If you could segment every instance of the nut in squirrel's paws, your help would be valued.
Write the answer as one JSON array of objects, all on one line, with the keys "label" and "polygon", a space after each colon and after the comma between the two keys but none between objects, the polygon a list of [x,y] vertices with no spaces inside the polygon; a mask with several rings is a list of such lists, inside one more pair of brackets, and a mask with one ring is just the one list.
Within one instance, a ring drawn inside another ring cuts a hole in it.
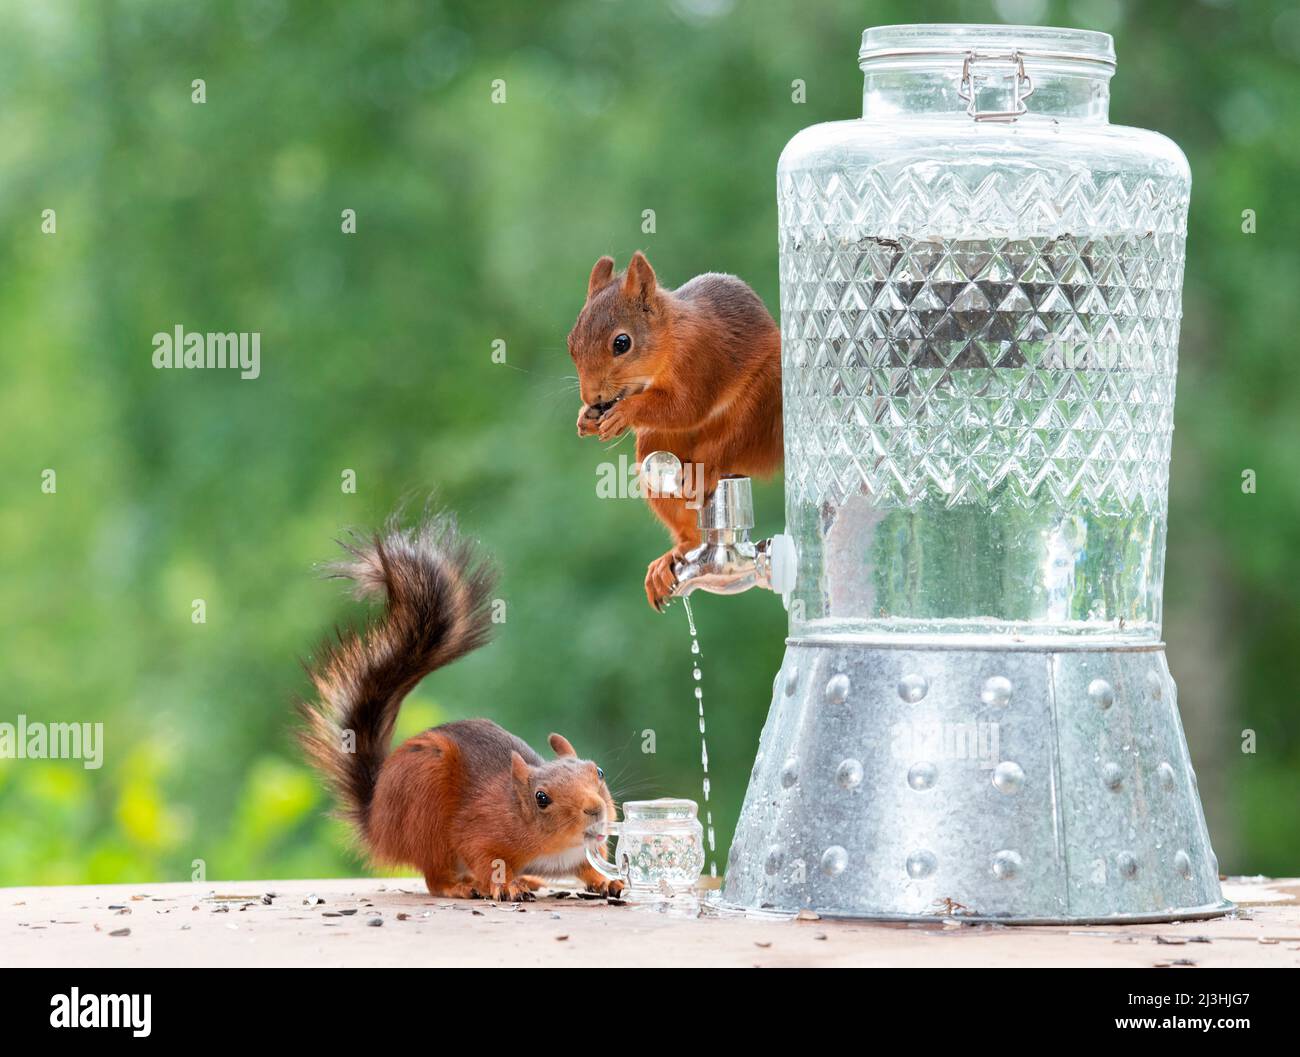
[{"label": "nut in squirrel's paws", "polygon": [[597,425],[599,436],[602,441],[614,439],[631,427],[624,400],[618,400],[601,415]]},{"label": "nut in squirrel's paws", "polygon": [[597,424],[601,415],[601,408],[605,405],[590,406],[584,404],[580,410],[577,421],[577,433],[579,437],[598,435]]},{"label": "nut in squirrel's paws", "polygon": [[675,549],[669,551],[649,565],[645,580],[645,590],[650,606],[657,611],[662,612],[665,604],[677,582],[673,568],[674,564],[680,557]]}]

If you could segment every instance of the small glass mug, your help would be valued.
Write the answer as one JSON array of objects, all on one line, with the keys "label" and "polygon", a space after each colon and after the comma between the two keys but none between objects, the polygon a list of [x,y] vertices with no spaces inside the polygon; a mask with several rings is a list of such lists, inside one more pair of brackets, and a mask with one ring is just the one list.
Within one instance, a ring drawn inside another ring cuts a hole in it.
[{"label": "small glass mug", "polygon": [[665,887],[673,892],[689,891],[697,885],[705,863],[703,828],[697,816],[697,803],[688,799],[661,798],[647,801],[634,801],[623,803],[623,821],[607,820],[603,826],[603,834],[619,837],[614,867],[599,854],[596,842],[587,842],[586,853],[589,864],[608,879],[623,881],[633,894],[664,892]]}]

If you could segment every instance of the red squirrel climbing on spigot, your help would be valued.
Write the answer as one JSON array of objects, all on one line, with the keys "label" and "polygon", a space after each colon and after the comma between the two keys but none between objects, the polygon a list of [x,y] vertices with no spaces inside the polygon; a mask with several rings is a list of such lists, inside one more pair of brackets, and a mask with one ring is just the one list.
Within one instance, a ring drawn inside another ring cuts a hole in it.
[{"label": "red squirrel climbing on spigot", "polygon": [[577,366],[582,404],[577,423],[578,435],[612,440],[628,429],[635,430],[637,462],[653,451],[668,451],[701,476],[704,493],[695,497],[648,495],[648,504],[672,535],[673,547],[649,565],[644,584],[650,606],[660,610],[676,584],[672,565],[702,541],[697,522],[698,505],[711,496],[722,475],[765,477],[780,469],[783,455],[779,328],[757,294],[738,277],[715,273],[700,274],[674,290],[660,286],[648,259],[637,250],[624,273],[615,274],[613,258],[601,256],[590,273],[586,301],[568,338],[569,353]]}]

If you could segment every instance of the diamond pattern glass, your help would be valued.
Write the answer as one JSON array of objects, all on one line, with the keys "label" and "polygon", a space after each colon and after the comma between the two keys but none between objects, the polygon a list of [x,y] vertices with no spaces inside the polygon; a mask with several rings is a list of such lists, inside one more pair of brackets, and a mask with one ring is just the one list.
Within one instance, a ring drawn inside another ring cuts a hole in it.
[{"label": "diamond pattern glass", "polygon": [[[856,176],[839,171],[783,173],[780,180],[782,313],[786,376],[786,488],[799,501],[839,504],[860,490],[880,505],[909,505],[929,495],[949,505],[975,502],[992,510],[1049,499],[1058,508],[1114,513],[1163,512],[1167,490],[1187,192],[1167,181],[1113,174],[1098,180],[1076,175],[1058,185],[1041,172],[1016,180],[993,174],[970,187],[950,172],[928,186],[910,169],[890,183],[874,171]],[[1054,235],[973,237],[977,231],[1056,231]],[[956,238],[919,236],[903,232],[955,231]]]},{"label": "diamond pattern glass", "polygon": [[[971,164],[948,142],[930,158],[913,142],[907,157],[864,163],[839,130],[830,148],[781,165],[778,181],[788,523],[800,549],[800,577],[792,607],[792,631],[968,633],[1158,637],[1188,188],[1185,175],[1168,167],[1115,165],[1062,157],[1059,145],[1007,143],[1008,162]],[[864,122],[863,138],[880,127]]]}]

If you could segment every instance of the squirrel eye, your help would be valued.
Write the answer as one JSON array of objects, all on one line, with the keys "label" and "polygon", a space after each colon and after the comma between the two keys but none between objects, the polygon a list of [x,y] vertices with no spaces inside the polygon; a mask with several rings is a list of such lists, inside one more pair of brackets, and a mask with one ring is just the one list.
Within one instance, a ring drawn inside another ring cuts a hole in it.
[{"label": "squirrel eye", "polygon": [[629,335],[625,333],[620,333],[613,339],[613,349],[614,355],[620,355],[629,351],[632,345],[632,341]]},{"label": "squirrel eye", "polygon": [[597,771],[598,779],[603,780],[604,778],[604,773],[603,769],[598,766]]},{"label": "squirrel eye", "polygon": [[538,790],[535,795],[536,800],[540,808],[545,808],[551,803],[551,799],[547,793],[541,790]]}]

